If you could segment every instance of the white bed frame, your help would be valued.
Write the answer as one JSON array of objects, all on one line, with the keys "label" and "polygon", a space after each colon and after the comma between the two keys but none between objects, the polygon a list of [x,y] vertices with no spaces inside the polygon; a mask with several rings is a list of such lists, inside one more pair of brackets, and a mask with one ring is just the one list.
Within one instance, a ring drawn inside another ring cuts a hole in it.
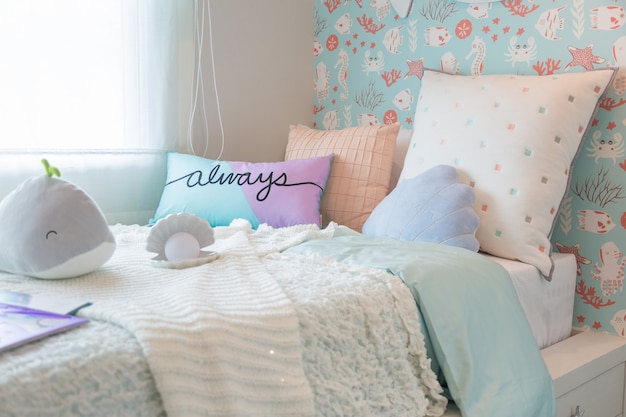
[{"label": "white bed frame", "polygon": [[[626,416],[625,390],[626,366],[626,338],[593,331],[587,331],[573,334],[570,338],[542,350],[542,354],[554,382],[555,392],[557,399],[557,417],[585,416],[594,417],[621,417]],[[575,415],[577,407],[580,413]]]}]

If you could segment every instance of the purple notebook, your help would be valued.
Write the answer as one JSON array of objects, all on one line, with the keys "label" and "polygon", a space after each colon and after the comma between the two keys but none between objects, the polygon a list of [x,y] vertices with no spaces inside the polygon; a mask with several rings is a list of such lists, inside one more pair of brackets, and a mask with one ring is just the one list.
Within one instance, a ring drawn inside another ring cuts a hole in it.
[{"label": "purple notebook", "polygon": [[33,309],[17,305],[0,303],[0,353],[31,341],[35,340],[63,331],[68,330],[89,321],[85,318]]}]

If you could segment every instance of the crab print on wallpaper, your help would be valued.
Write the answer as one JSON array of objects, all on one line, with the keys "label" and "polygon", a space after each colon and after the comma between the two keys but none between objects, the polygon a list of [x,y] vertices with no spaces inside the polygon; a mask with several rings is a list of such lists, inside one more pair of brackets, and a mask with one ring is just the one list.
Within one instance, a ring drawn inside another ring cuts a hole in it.
[{"label": "crab print on wallpaper", "polygon": [[[475,75],[501,73],[524,75],[544,75],[626,66],[626,0],[509,0],[472,4],[448,0],[414,0],[407,17],[401,18],[388,0],[315,0],[313,79],[314,83],[313,106],[316,129],[337,129],[360,125],[401,123],[404,128],[411,129],[424,68],[436,69],[452,74]],[[626,336],[626,292],[623,287],[626,267],[626,75],[626,70],[620,68],[613,84],[602,100],[574,167],[571,183],[555,225],[552,240],[554,250],[574,254],[577,261],[577,281],[573,325]]]}]

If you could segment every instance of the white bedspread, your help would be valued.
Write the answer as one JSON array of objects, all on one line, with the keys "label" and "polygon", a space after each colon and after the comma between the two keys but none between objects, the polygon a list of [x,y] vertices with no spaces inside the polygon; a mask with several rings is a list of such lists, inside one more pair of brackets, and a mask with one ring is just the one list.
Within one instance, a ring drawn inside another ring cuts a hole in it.
[{"label": "white bedspread", "polygon": [[[58,293],[94,301],[82,314],[94,320],[110,322],[127,329],[137,338],[148,363],[168,416],[286,416],[339,415],[360,410],[364,416],[377,409],[384,414],[411,410],[413,415],[440,415],[445,407],[445,400],[429,367],[410,291],[388,274],[280,253],[284,249],[308,239],[330,237],[333,227],[321,231],[311,226],[276,229],[262,227],[253,233],[246,222],[216,230],[216,243],[211,249],[220,252],[220,258],[210,264],[181,270],[158,269],[148,265],[149,254],[144,250],[147,227],[114,226],[118,247],[113,258],[98,271],[76,279],[57,281],[43,281],[1,274],[2,287],[21,291]],[[346,288],[354,290],[354,298],[346,297]]]}]

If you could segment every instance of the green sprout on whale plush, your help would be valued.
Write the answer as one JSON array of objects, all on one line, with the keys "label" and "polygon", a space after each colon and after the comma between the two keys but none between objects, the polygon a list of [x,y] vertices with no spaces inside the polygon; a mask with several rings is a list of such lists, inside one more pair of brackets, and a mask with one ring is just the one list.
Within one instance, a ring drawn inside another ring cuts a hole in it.
[{"label": "green sprout on whale plush", "polygon": [[60,177],[60,171],[43,159],[45,175],[30,177],[20,184],[0,202],[0,270],[14,274],[46,279],[55,279],[76,277],[95,270],[109,260],[116,248],[116,243],[113,235],[100,208],[90,196],[74,184],[56,177]]},{"label": "green sprout on whale plush", "polygon": [[41,161],[44,166],[46,174],[49,177],[53,177],[51,176],[55,175],[60,178],[61,176],[60,172],[57,168],[50,165],[48,161],[45,158]]}]

